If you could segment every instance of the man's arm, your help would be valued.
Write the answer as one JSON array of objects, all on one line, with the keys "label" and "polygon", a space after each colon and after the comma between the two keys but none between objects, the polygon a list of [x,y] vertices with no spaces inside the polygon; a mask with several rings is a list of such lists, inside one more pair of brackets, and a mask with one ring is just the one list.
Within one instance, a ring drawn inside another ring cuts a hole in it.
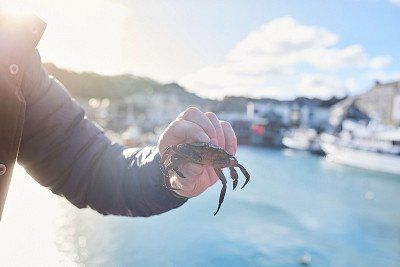
[{"label": "man's arm", "polygon": [[77,207],[82,208],[89,206],[103,214],[111,214],[131,216],[148,216],[162,213],[182,205],[188,199],[177,197],[162,186],[162,176],[159,166],[160,156],[156,147],[148,147],[140,149],[126,149],[122,146],[112,142],[103,134],[102,130],[97,127],[84,116],[84,112],[77,102],[72,99],[63,86],[56,80],[50,77],[42,67],[39,54],[35,52],[30,60],[25,72],[22,89],[27,104],[25,121],[18,162],[22,164],[31,176],[44,186],[49,187],[54,193],[63,195]]}]

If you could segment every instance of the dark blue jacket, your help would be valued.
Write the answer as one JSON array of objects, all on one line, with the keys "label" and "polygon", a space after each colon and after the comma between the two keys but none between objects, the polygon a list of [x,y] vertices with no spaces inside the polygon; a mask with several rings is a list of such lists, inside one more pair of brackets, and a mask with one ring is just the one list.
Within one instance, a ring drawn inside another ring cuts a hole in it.
[{"label": "dark blue jacket", "polygon": [[155,147],[128,149],[109,140],[100,128],[86,118],[82,108],[68,93],[61,83],[47,74],[41,63],[38,51],[32,51],[27,58],[21,85],[22,96],[26,104],[22,134],[17,160],[26,169],[28,173],[42,185],[51,189],[54,193],[65,196],[71,203],[80,208],[90,207],[103,214],[111,214],[129,216],[149,216],[162,213],[182,205],[188,199],[179,198],[174,195],[162,185],[162,174],[159,167],[160,155]]}]

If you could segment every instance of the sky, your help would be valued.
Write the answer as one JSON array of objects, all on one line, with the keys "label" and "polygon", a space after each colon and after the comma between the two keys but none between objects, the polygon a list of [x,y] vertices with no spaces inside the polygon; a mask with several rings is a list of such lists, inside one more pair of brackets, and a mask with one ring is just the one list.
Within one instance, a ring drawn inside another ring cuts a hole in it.
[{"label": "sky", "polygon": [[2,0],[1,6],[19,12],[34,12],[48,23],[46,32],[38,47],[44,62],[52,62],[61,67],[77,71],[88,71],[111,75],[125,73],[149,77],[162,82],[176,82],[199,95],[215,98],[221,98],[227,95],[240,95],[254,97],[272,97],[282,99],[290,99],[301,96],[326,98],[360,93],[371,87],[376,79],[384,82],[400,79],[400,0],[360,0],[316,1],[308,0],[248,1],[142,0]]}]

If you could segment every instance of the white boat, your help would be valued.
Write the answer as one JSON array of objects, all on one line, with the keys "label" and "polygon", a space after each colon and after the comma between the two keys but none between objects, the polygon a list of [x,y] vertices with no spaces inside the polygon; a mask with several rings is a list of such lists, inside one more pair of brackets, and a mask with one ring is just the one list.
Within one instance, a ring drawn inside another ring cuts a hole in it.
[{"label": "white boat", "polygon": [[327,159],[335,162],[357,167],[400,175],[400,128],[390,128],[377,125],[371,125],[365,126],[349,121],[343,122],[343,129],[337,136],[328,134],[321,135],[321,146],[327,155]]},{"label": "white boat", "polygon": [[295,150],[306,151],[317,154],[322,154],[323,152],[320,146],[319,141],[319,136],[317,132],[313,129],[306,129],[300,128],[288,134],[282,139],[282,143],[287,147]]}]

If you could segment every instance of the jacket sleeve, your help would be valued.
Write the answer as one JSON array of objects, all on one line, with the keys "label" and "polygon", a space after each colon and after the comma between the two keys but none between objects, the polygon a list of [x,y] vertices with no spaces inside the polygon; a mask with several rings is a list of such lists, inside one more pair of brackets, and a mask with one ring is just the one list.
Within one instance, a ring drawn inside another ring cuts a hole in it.
[{"label": "jacket sleeve", "polygon": [[70,96],[61,83],[47,74],[41,63],[39,54],[37,50],[32,56],[26,69],[22,85],[22,91],[27,103],[25,121],[18,162],[24,166],[28,173],[42,185],[48,187],[55,193],[64,196],[77,207],[83,208],[88,206],[103,214],[110,214],[130,216],[149,216],[162,213],[182,205],[187,199],[177,197],[162,185],[162,175],[159,167],[160,155],[155,147],[147,147],[139,149],[127,149],[119,144],[111,142],[99,128],[85,117],[83,108],[74,100]]}]

